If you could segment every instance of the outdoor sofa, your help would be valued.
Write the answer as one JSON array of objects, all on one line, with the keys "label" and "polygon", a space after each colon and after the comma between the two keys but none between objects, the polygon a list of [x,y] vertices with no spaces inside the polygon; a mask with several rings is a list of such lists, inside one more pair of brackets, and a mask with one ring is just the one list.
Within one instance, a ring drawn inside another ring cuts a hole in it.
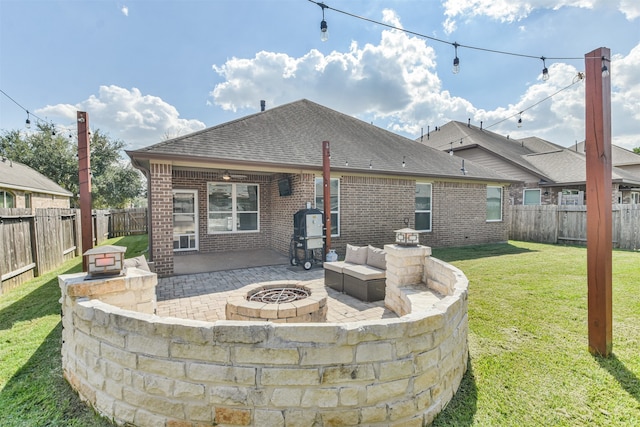
[{"label": "outdoor sofa", "polygon": [[344,261],[327,262],[323,263],[325,275],[325,285],[359,299],[368,302],[383,300],[385,296],[386,278],[386,254],[384,250],[370,246],[355,246],[347,244],[346,252]]}]

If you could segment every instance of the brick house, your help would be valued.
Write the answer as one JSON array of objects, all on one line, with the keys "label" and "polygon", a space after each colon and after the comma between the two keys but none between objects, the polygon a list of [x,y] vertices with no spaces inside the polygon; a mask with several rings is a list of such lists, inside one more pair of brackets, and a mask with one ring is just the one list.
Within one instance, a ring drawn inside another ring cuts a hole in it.
[{"label": "brick house", "polygon": [[504,209],[503,189],[514,181],[482,166],[456,158],[370,124],[306,100],[301,100],[137,150],[127,151],[134,165],[147,175],[150,213],[150,255],[160,276],[173,274],[173,254],[209,253],[260,248],[271,248],[283,253],[288,252],[292,234],[294,213],[309,206],[323,209],[322,173],[323,157],[322,141],[330,141],[332,232],[332,247],[342,256],[347,244],[381,246],[394,240],[394,230],[408,226],[422,231],[421,242],[434,247],[507,241],[508,235],[508,209]]},{"label": "brick house", "polygon": [[57,208],[68,209],[70,206],[70,198],[74,195],[56,183],[33,169],[25,165],[3,157],[0,160],[0,208],[25,208],[29,209],[52,208]]},{"label": "brick house", "polygon": [[[617,169],[627,172],[636,176],[640,177],[640,155],[634,152],[615,145],[612,145],[611,149],[612,165]],[[622,187],[621,191],[618,194],[618,200],[614,200],[614,203],[633,204],[640,204],[640,185],[628,185]],[[581,153],[585,153],[585,142],[583,141],[570,147],[571,150]]]},{"label": "brick house", "polygon": [[[536,137],[531,137],[517,140],[503,136],[474,125],[453,121],[416,140],[426,145],[484,166],[520,182],[509,187],[509,198],[512,205],[582,205],[586,204],[586,156],[572,147],[567,148]],[[640,174],[629,168],[616,167],[616,151],[612,146],[612,203],[632,203],[640,198]]]}]

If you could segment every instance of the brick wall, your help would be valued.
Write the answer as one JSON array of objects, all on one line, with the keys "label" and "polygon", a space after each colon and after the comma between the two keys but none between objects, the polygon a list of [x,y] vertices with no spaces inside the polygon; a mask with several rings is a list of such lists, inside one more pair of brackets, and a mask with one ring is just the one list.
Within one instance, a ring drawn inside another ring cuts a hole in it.
[{"label": "brick wall", "polygon": [[271,196],[272,214],[271,223],[273,232],[271,242],[271,247],[278,251],[285,253],[289,252],[289,246],[293,232],[293,217],[296,212],[301,209],[306,209],[306,203],[310,202],[312,207],[314,202],[314,196],[315,176],[312,174],[297,174],[288,176],[291,180],[292,196],[280,197],[278,191],[278,179],[285,177],[285,175],[275,175],[271,185]]},{"label": "brick wall", "polygon": [[169,275],[173,273],[173,204],[172,181],[172,164],[150,163],[150,177],[152,184],[150,191],[150,201],[151,205],[149,210],[151,217],[151,224],[153,224],[151,232],[151,239],[153,250],[153,259],[156,273],[161,276],[165,275]]},{"label": "brick wall", "polygon": [[[29,193],[31,198],[31,209],[51,208],[70,209],[70,196],[62,196],[40,193]],[[26,208],[26,193],[21,191],[10,190],[6,190],[15,196],[15,208]]]},{"label": "brick wall", "polygon": [[[314,180],[313,174],[295,174],[291,175],[277,174],[272,176],[260,175],[249,175],[240,181],[236,180],[222,181],[217,173],[204,171],[192,171],[178,170],[173,172],[173,189],[198,190],[199,228],[199,249],[201,253],[266,248],[272,248],[284,253],[288,252],[289,244],[293,230],[293,216],[295,212],[306,207],[306,202],[313,202]],[[260,191],[259,198],[260,220],[259,232],[253,232],[226,234],[209,234],[207,228],[207,182],[251,183],[259,185]],[[291,179],[292,196],[279,196],[278,187],[278,180],[287,176]]]},{"label": "brick wall", "polygon": [[415,200],[415,181],[402,179],[382,178],[354,176],[342,176],[340,184],[340,236],[332,238],[332,248],[336,250],[342,259],[344,255],[347,243],[354,245],[370,245],[380,247],[394,241],[395,235],[393,231],[405,227],[404,219],[408,217],[411,227],[414,222]]},{"label": "brick wall", "polygon": [[508,240],[509,210],[504,208],[509,201],[507,192],[503,190],[503,221],[487,222],[486,217],[487,210],[486,205],[487,184],[481,184],[458,182],[434,182],[432,189],[432,231],[428,233],[422,233],[420,239],[421,243],[434,247],[455,246],[460,246],[493,242],[503,242]]},{"label": "brick wall", "polygon": [[[249,175],[240,181],[232,180],[227,182],[255,183],[260,185],[260,232],[209,234],[207,228],[207,182],[222,182],[218,173],[206,171],[172,170],[170,165],[152,164],[152,210],[154,258],[158,274],[171,274],[173,269],[172,216],[172,189],[198,190],[199,252],[204,253],[265,248],[271,248],[283,253],[288,253],[290,240],[293,232],[293,214],[310,202],[313,207],[315,191],[315,175],[311,173],[262,175]],[[415,181],[410,179],[389,178],[343,175],[340,179],[340,237],[332,237],[332,247],[343,258],[347,244],[383,246],[394,241],[394,230],[407,226],[414,227]],[[486,183],[434,182],[432,196],[432,231],[421,235],[421,242],[434,247],[466,245],[506,241],[508,237],[508,210],[503,208],[503,222],[486,222]],[[291,180],[292,196],[282,197],[278,193],[278,180],[286,176]],[[505,189],[502,208],[509,202],[509,195]]]}]

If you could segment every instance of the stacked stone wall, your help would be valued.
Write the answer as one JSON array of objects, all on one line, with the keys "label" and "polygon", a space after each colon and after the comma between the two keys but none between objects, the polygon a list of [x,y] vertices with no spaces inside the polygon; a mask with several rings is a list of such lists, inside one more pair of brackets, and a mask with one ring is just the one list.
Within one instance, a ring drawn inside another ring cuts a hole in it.
[{"label": "stacked stone wall", "polygon": [[407,314],[402,317],[349,323],[284,324],[264,322],[220,321],[214,323],[173,318],[162,318],[152,314],[123,309],[96,299],[70,296],[68,283],[75,277],[59,276],[63,295],[63,368],[65,377],[81,396],[100,413],[121,425],[166,426],[248,425],[257,426],[336,426],[359,425],[382,426],[422,426],[431,422],[452,397],[459,385],[467,365],[467,279],[456,272],[450,275],[442,274],[438,281],[455,280],[443,287],[454,291],[430,305],[415,304],[420,293],[430,293],[426,286],[414,288]]}]

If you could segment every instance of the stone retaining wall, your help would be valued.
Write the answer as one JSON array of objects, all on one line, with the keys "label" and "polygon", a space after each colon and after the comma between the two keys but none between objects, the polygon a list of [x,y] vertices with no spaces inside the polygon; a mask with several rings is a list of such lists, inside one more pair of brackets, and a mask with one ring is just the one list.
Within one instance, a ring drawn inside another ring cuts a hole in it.
[{"label": "stone retaining wall", "polygon": [[[60,276],[63,308],[63,368],[65,377],[81,396],[99,412],[121,425],[129,423],[139,426],[207,426],[212,425],[293,426],[343,426],[364,424],[374,426],[422,426],[431,422],[456,392],[467,365],[467,280],[459,270],[426,256],[425,281],[452,291],[433,305],[419,306],[420,294],[432,293],[426,286],[417,284],[411,287],[407,314],[397,318],[349,323],[294,324],[236,321],[206,322],[162,317],[120,308],[96,299],[70,295],[68,282],[78,280],[74,275]],[[431,276],[430,270],[439,271],[436,278]],[[138,278],[153,274],[142,272]]]}]

